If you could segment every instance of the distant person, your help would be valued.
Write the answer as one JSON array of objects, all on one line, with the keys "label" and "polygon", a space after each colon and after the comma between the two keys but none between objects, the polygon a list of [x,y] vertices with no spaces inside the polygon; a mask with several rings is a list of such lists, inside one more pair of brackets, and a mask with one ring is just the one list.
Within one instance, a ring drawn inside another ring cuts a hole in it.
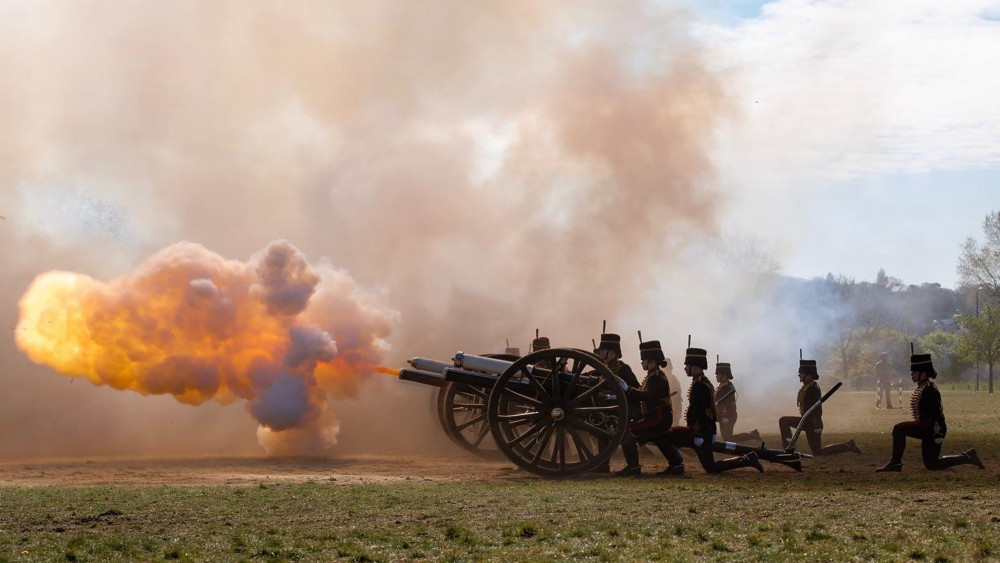
[{"label": "distant person", "polygon": [[[744,467],[752,467],[761,472],[765,471],[754,453],[718,461],[714,459],[713,446],[716,435],[716,423],[717,419],[714,388],[705,376],[704,371],[708,366],[706,350],[698,348],[687,348],[685,358],[685,373],[692,379],[688,394],[688,407],[685,413],[686,426],[678,426],[671,429],[667,436],[667,440],[676,447],[685,447],[693,449],[706,472],[716,473]],[[670,466],[667,471],[671,474],[684,474],[684,464]]]},{"label": "distant person", "polygon": [[884,397],[885,403],[887,409],[893,409],[891,401],[891,379],[887,353],[882,353],[878,362],[873,365],[873,375],[876,385],[876,409],[880,409]]},{"label": "distant person", "polygon": [[679,422],[678,418],[683,412],[682,395],[678,392],[681,388],[680,382],[677,377],[673,372],[672,362],[670,358],[666,358],[663,370],[670,385],[671,390],[671,395],[670,399],[673,416],[672,426],[676,426]]},{"label": "distant person", "polygon": [[629,426],[623,438],[622,449],[626,459],[627,466],[615,474],[621,476],[641,476],[641,465],[639,464],[637,444],[651,442],[655,444],[668,462],[668,468],[660,474],[671,474],[671,467],[679,466],[683,467],[683,459],[679,451],[665,439],[665,435],[672,427],[673,414],[670,400],[671,388],[665,373],[660,369],[667,366],[659,341],[640,342],[640,356],[643,368],[646,372],[646,377],[639,387],[629,387],[627,392],[630,403],[639,406],[638,414]]},{"label": "distant person", "polygon": [[[798,375],[802,385],[797,396],[797,404],[799,411],[799,416],[788,416],[779,418],[779,428],[784,448],[790,442],[793,431],[802,421],[802,417],[813,405],[821,400],[822,392],[816,380],[819,379],[816,360],[800,360]],[[823,428],[821,404],[811,414],[802,426],[802,431],[806,436],[811,451],[814,456],[827,456],[850,452],[860,454],[861,450],[856,445],[853,439],[845,443],[822,446],[822,434]]]},{"label": "distant person", "polygon": [[[614,374],[625,382],[628,387],[637,389],[640,385],[633,371],[626,363],[622,362],[621,341],[620,334],[605,333],[601,335],[600,345],[593,351]],[[593,471],[599,473],[610,473],[610,460]],[[637,445],[633,442],[627,446],[623,443],[623,452],[627,458],[633,453],[625,448],[636,449],[637,456]],[[598,438],[598,446],[602,451],[606,445],[606,439]],[[638,412],[637,407],[630,401],[629,408],[631,412]]]},{"label": "distant person", "polygon": [[551,349],[550,341],[549,338],[542,336],[537,336],[533,339],[531,347],[532,352],[534,352]]},{"label": "distant person", "polygon": [[972,464],[981,469],[986,469],[973,448],[960,455],[939,456],[947,431],[941,395],[935,384],[929,380],[936,378],[937,374],[933,366],[930,354],[911,354],[911,380],[918,385],[909,399],[913,420],[896,424],[892,431],[893,446],[891,460],[876,472],[901,472],[903,465],[902,460],[907,437],[921,439],[921,450],[924,466],[930,470],[938,470],[962,464]]},{"label": "distant person", "polygon": [[719,418],[719,428],[723,440],[729,442],[754,442],[758,444],[763,441],[758,431],[755,429],[748,433],[734,434],[734,428],[738,418],[737,407],[738,395],[732,381],[733,377],[730,363],[720,363],[716,364],[715,373],[718,386],[715,391],[717,414]]}]

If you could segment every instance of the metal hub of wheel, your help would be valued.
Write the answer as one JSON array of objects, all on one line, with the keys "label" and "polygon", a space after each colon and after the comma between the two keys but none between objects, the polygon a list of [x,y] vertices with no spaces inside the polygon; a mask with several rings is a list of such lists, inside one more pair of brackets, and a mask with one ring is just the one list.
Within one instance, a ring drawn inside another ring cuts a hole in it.
[{"label": "metal hub of wheel", "polygon": [[604,464],[616,450],[626,429],[616,421],[628,420],[628,407],[621,381],[594,355],[584,351],[568,349],[551,349],[532,353],[517,361],[501,375],[490,394],[486,412],[493,438],[501,452],[518,466],[541,476],[567,476],[585,472]]}]

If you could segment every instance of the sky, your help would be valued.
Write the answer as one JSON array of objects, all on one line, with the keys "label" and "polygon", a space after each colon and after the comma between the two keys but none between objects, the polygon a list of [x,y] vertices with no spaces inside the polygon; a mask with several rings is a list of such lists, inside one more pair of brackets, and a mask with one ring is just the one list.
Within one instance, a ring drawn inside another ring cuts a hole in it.
[{"label": "sky", "polygon": [[784,274],[808,278],[833,273],[871,281],[879,268],[908,283],[932,282],[955,288],[957,254],[965,238],[979,236],[984,215],[1000,207],[1000,105],[1000,83],[989,70],[1000,64],[1000,2],[888,2],[787,0],[770,2],[691,2],[695,32],[716,54],[719,67],[728,71],[738,115],[720,135],[716,155],[722,188],[735,193],[725,223],[759,236],[777,256]]},{"label": "sky", "polygon": [[[689,333],[700,346],[762,373],[792,373],[800,349],[821,350],[840,311],[825,295],[790,303],[758,272],[773,269],[803,279],[835,274],[872,281],[880,268],[905,282],[955,286],[959,247],[1000,204],[1000,43],[1000,2],[911,0],[727,2],[684,0],[508,0],[484,3],[377,0],[362,3],[268,2],[44,2],[14,0],[0,3],[0,320],[12,333],[32,329],[34,339],[0,338],[0,425],[21,430],[0,435],[0,455],[257,451],[259,436],[285,428],[249,405],[277,396],[277,412],[310,419],[314,437],[354,448],[422,444],[432,397],[360,368],[330,370],[328,357],[398,366],[416,354],[444,358],[458,350],[501,351],[508,340],[524,349],[538,328],[558,346],[586,347],[603,323],[632,340],[638,328],[676,358]],[[208,302],[278,331],[259,331],[271,364],[217,374],[210,367],[234,363],[203,331],[226,331]],[[315,296],[297,318],[274,320],[256,288],[297,284],[260,266],[297,263]],[[49,318],[83,319],[72,338],[52,336]],[[295,373],[284,364],[303,343],[321,343]],[[788,382],[761,378],[746,400]],[[283,400],[293,394],[317,409],[288,411]],[[205,344],[198,356],[175,346],[180,341]],[[74,349],[102,350],[79,365]],[[186,380],[190,365],[199,365],[200,380]],[[199,312],[175,321],[172,308]],[[197,385],[207,398],[193,413]],[[397,417],[372,419],[389,405]],[[157,341],[156,355],[137,351]],[[92,338],[69,352],[60,346]],[[400,430],[398,416],[415,422]],[[170,329],[193,331],[177,339]]]}]

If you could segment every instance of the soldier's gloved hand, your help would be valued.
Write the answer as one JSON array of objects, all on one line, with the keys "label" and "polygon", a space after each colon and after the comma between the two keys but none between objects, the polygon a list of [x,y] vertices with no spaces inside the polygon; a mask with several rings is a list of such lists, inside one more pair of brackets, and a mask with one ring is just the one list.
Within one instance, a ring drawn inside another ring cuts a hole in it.
[{"label": "soldier's gloved hand", "polygon": [[701,437],[695,437],[693,440],[695,447],[701,447],[704,443],[704,439]]}]

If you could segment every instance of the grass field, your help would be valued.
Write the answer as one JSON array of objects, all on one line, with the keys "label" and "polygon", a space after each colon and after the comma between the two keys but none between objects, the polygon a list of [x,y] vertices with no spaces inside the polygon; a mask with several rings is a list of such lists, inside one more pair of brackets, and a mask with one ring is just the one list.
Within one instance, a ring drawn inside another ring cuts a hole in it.
[{"label": "grass field", "polygon": [[[975,444],[989,468],[983,472],[968,465],[934,473],[920,467],[917,443],[911,440],[904,474],[875,474],[872,469],[887,460],[890,423],[906,418],[902,411],[873,411],[867,401],[862,409],[832,409],[826,427],[841,426],[829,442],[852,435],[866,452],[810,461],[801,475],[774,465],[763,475],[747,469],[711,477],[689,462],[690,474],[681,478],[590,478],[546,480],[483,462],[484,477],[437,482],[416,478],[378,484],[348,484],[320,472],[296,483],[264,480],[247,485],[148,485],[133,482],[121,486],[37,485],[0,485],[0,560],[316,560],[391,561],[409,559],[484,560],[592,559],[597,560],[687,560],[703,558],[726,560],[1000,560],[1000,482],[997,401],[990,396],[945,392],[950,431],[944,453],[956,453]],[[663,460],[648,456],[643,462],[656,471]],[[463,461],[475,472],[479,462]]]}]

